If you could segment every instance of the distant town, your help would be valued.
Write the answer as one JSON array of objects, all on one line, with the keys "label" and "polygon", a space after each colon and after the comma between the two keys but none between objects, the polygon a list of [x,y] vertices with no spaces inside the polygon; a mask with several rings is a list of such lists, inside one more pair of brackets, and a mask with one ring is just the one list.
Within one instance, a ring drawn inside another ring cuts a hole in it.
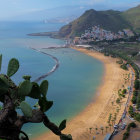
[{"label": "distant town", "polygon": [[[73,41],[74,44],[81,44],[89,42],[93,41],[91,42],[106,41],[110,41],[123,39],[130,38],[135,36],[135,33],[129,29],[123,29],[122,31],[118,31],[118,33],[115,33],[111,31],[108,31],[102,28],[98,25],[99,26],[94,26],[90,29],[84,31],[86,32],[82,34],[81,37],[75,37]],[[139,39],[140,41],[140,38]]]}]

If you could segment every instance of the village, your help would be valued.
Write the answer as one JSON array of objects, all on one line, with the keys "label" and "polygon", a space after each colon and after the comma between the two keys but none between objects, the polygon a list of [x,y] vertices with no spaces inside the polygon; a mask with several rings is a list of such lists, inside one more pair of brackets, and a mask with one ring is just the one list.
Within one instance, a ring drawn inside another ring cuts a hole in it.
[{"label": "village", "polygon": [[102,28],[99,25],[97,26],[92,27],[92,29],[85,30],[85,33],[80,36],[82,37],[75,37],[73,41],[74,44],[81,44],[89,42],[93,41],[91,42],[106,41],[110,41],[122,39],[126,38],[130,38],[134,36],[135,35],[134,32],[129,29],[123,29],[122,31],[118,31],[118,33],[113,33],[115,32],[108,31]]}]

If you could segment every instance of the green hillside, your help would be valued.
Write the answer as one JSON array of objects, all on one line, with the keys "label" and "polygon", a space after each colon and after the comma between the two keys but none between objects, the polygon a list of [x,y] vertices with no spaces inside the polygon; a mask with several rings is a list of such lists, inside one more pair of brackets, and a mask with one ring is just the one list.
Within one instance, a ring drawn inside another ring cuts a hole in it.
[{"label": "green hillside", "polygon": [[59,34],[60,37],[70,37],[79,36],[87,29],[92,27],[93,26],[99,25],[103,28],[111,31],[116,32],[125,28],[131,28],[131,27],[127,21],[121,16],[121,12],[117,11],[110,10],[106,11],[96,11],[92,9],[87,11],[80,17],[74,21],[65,26],[60,29]]},{"label": "green hillside", "polygon": [[126,19],[134,29],[136,31],[140,33],[140,5],[134,8],[130,9],[129,10],[122,13],[122,17]]}]

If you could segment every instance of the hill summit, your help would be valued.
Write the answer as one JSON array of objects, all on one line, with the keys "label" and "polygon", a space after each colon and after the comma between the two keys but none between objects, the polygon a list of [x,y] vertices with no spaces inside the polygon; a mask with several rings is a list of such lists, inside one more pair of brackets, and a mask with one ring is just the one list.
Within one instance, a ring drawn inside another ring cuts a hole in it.
[{"label": "hill summit", "polygon": [[137,7],[130,9],[127,11],[123,12],[111,10],[103,11],[97,11],[93,9],[87,11],[81,16],[77,19],[67,25],[63,26],[59,31],[59,37],[64,38],[72,38],[76,36],[79,36],[85,32],[85,30],[92,28],[94,26],[98,26],[98,25],[104,29],[107,30],[114,32],[118,32],[120,30],[126,29],[128,28],[132,30],[136,31],[140,30],[140,6],[137,6]]},{"label": "hill summit", "polygon": [[130,9],[122,13],[122,17],[125,18],[125,21],[126,19],[133,28],[134,30],[135,31],[140,33],[140,5],[137,5],[139,6]]}]

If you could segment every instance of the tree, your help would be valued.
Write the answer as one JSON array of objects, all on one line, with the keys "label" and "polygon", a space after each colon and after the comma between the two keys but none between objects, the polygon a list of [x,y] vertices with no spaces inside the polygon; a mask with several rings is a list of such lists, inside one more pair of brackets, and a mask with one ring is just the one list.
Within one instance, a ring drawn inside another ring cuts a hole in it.
[{"label": "tree", "polygon": [[116,110],[118,114],[120,109],[118,107]]},{"label": "tree", "polygon": [[132,106],[130,104],[130,106],[128,111],[131,117],[134,117],[134,111]]},{"label": "tree", "polygon": [[91,134],[92,129],[93,128],[89,128]]},{"label": "tree", "polygon": [[110,132],[111,130],[111,126],[113,125],[109,124],[110,128]]},{"label": "tree", "polygon": [[97,125],[95,129],[96,130],[96,134],[98,129],[97,127]]},{"label": "tree", "polygon": [[133,96],[132,100],[131,100],[133,104],[136,104],[137,100],[137,97],[133,95]]},{"label": "tree", "polygon": [[140,89],[140,81],[139,80],[135,80],[134,86],[136,90]]},{"label": "tree", "polygon": [[[61,132],[66,126],[66,120],[62,121],[59,126],[59,127],[55,125],[55,124],[51,122],[45,113],[47,111],[52,107],[53,103],[53,101],[48,101],[47,97],[46,99],[48,88],[48,84],[49,84],[47,80],[41,81],[43,82],[39,85],[38,83],[30,81],[31,77],[29,76],[23,76],[23,81],[18,85],[15,84],[11,79],[11,78],[18,70],[20,65],[17,59],[14,58],[9,61],[7,75],[3,74],[0,74],[0,101],[2,105],[0,112],[0,138],[2,138],[10,140],[20,140],[19,135],[22,134],[26,137],[22,138],[22,139],[27,140],[29,139],[27,135],[22,131],[21,130],[24,124],[29,123],[42,123],[48,128],[55,134],[59,136],[61,140],[72,140],[72,139],[71,135],[66,135]],[[37,102],[37,103],[34,107],[30,105],[25,101],[26,97],[31,97],[34,101],[36,98]],[[19,115],[17,111],[18,108],[22,111],[23,115]],[[1,70],[2,59],[2,55],[0,55],[0,68]]]},{"label": "tree", "polygon": [[108,120],[109,125],[112,117],[112,114],[110,114]]},{"label": "tree", "polygon": [[112,126],[114,123],[114,119],[110,120],[112,121]]},{"label": "tree", "polygon": [[111,103],[113,107],[114,103],[114,102],[112,101]]},{"label": "tree", "polygon": [[104,128],[103,127],[99,128],[101,129],[103,135],[103,133]]},{"label": "tree", "polygon": [[125,70],[129,70],[128,69],[126,64],[122,64],[120,67]]},{"label": "tree", "polygon": [[127,92],[127,90],[125,89],[123,89],[122,94],[126,94]]},{"label": "tree", "polygon": [[116,103],[119,104],[120,103],[120,99],[118,98],[117,97]]},{"label": "tree", "polygon": [[114,125],[117,117],[117,113],[115,113],[114,116]]},{"label": "tree", "polygon": [[106,127],[106,132],[107,134],[107,129],[110,127],[106,126],[105,129]]}]

